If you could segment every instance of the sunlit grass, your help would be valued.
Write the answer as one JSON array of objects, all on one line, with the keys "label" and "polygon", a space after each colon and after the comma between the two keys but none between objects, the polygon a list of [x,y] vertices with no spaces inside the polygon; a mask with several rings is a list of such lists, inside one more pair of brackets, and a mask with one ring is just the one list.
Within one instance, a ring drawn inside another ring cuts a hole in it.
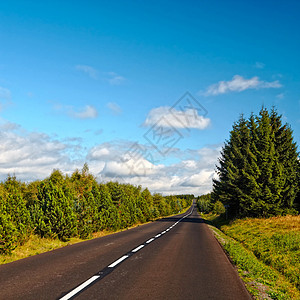
[{"label": "sunlit grass", "polygon": [[242,243],[245,247],[253,252],[257,258],[276,269],[297,286],[298,290],[300,287],[300,216],[287,216],[283,217],[275,217],[267,219],[250,219],[238,220],[227,226],[223,226],[222,229],[227,235]]},{"label": "sunlit grass", "polygon": [[42,238],[36,235],[31,235],[28,241],[27,241],[22,245],[13,250],[11,254],[4,255],[0,255],[0,264],[4,264],[24,258],[45,252],[49,251],[69,245],[77,243],[84,240],[77,238],[71,238],[68,242],[64,242],[58,239]]},{"label": "sunlit grass", "polygon": [[[220,242],[228,253],[234,263],[238,267],[240,275],[244,280],[248,289],[256,299],[264,299],[268,297],[272,299],[300,299],[299,285],[300,267],[300,216],[294,216],[276,217],[265,219],[260,218],[256,219],[251,218],[236,220],[230,224],[226,225],[219,225],[227,222],[215,216],[207,216],[213,224],[221,228],[221,231],[215,227],[211,226]],[[216,224],[213,223],[216,219]]]}]

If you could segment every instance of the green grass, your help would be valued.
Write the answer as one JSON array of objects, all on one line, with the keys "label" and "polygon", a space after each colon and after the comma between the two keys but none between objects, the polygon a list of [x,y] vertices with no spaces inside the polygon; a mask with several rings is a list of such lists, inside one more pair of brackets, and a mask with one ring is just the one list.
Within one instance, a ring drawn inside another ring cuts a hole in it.
[{"label": "green grass", "polygon": [[234,263],[238,268],[241,276],[244,280],[249,291],[258,299],[296,299],[300,299],[299,285],[300,263],[300,216],[294,216],[278,217],[266,219],[247,219],[237,220],[227,225],[220,225],[220,224],[229,222],[218,217],[209,216],[209,223],[214,224],[214,221],[220,227],[221,231],[216,228],[216,226],[211,226],[220,242],[228,253]]},{"label": "green grass", "polygon": [[13,250],[11,254],[5,254],[0,255],[0,264],[4,264],[18,260],[24,258],[38,254],[56,249],[65,246],[83,241],[82,239],[77,238],[73,238],[66,242],[64,242],[58,239],[42,238],[36,235],[31,235],[29,239],[22,245]]}]

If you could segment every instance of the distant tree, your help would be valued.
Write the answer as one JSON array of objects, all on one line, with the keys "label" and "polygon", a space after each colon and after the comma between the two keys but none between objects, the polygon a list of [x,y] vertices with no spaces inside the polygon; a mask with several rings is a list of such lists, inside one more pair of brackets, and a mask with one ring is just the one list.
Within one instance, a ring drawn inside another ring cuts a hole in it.
[{"label": "distant tree", "polygon": [[198,197],[197,202],[197,206],[200,212],[205,213],[210,213],[212,211],[213,205],[211,201],[211,195],[210,193],[208,194],[202,195]]}]

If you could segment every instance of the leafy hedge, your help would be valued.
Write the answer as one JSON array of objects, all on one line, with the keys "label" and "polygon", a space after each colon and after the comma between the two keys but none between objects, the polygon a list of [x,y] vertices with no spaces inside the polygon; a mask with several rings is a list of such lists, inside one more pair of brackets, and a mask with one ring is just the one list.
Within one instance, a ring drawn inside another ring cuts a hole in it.
[{"label": "leafy hedge", "polygon": [[49,178],[27,184],[20,182],[14,177],[8,176],[5,182],[0,183],[0,253],[9,253],[19,245],[23,244],[33,232],[41,237],[58,238],[62,240],[77,236],[83,238],[89,238],[93,232],[104,230],[117,230],[131,226],[138,223],[143,223],[159,217],[177,213],[192,204],[189,197],[180,198],[173,196],[164,197],[159,194],[152,195],[147,188],[142,190],[141,186],[136,186],[111,182],[105,184],[97,182],[94,176],[89,173],[87,165],[80,171],[76,170],[71,176],[64,175],[58,170],[54,170]]}]

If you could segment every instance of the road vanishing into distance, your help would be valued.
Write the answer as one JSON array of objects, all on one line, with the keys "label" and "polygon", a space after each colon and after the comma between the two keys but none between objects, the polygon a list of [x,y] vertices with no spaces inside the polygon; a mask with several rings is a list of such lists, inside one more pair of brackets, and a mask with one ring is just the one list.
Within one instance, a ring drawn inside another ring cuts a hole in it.
[{"label": "road vanishing into distance", "polygon": [[24,300],[29,299],[39,300],[44,299],[186,299],[231,299],[236,300],[251,299],[236,271],[208,227],[198,214],[194,204],[185,214],[163,219],[128,230],[111,235],[79,243],[0,266],[0,299],[20,299]]}]

